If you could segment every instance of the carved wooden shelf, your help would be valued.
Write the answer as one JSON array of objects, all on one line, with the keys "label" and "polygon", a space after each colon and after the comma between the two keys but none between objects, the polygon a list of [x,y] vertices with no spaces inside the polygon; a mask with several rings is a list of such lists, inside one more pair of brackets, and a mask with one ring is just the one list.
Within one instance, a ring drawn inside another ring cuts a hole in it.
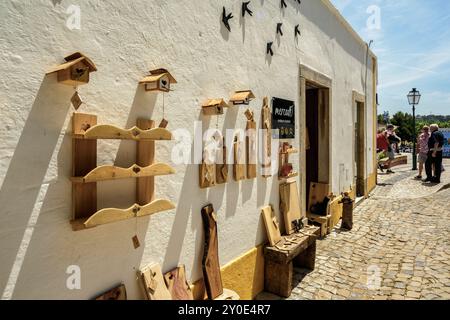
[{"label": "carved wooden shelf", "polygon": [[131,178],[138,178],[169,175],[175,173],[175,170],[166,164],[161,163],[157,163],[146,167],[141,167],[137,165],[134,165],[127,169],[113,166],[101,166],[96,168],[89,173],[83,177],[74,177],[70,180],[75,183],[89,183],[101,181],[112,180],[124,179]]},{"label": "carved wooden shelf", "polygon": [[[133,218],[148,216],[156,213],[174,209],[176,205],[166,200],[155,200],[154,186],[155,182],[155,176],[161,176],[176,173],[168,164],[155,163],[155,140],[172,140],[171,132],[163,128],[154,128],[154,121],[146,119],[138,119],[136,127],[126,130],[108,125],[97,125],[97,117],[94,115],[75,113],[72,120],[73,130],[72,142],[73,146],[73,176],[72,181],[73,215],[71,224],[74,231],[83,230],[106,224]],[[116,180],[136,177],[136,204],[125,210],[113,208],[98,210],[97,205],[97,181]],[[137,142],[136,163],[129,168],[123,168],[112,166],[103,166],[97,167],[97,139],[109,139],[132,140]]]},{"label": "carved wooden shelf", "polygon": [[112,208],[102,209],[88,218],[78,219],[71,222],[74,231],[79,231],[96,227],[98,226],[125,220],[153,215],[153,214],[174,209],[175,205],[169,201],[160,199],[143,206],[136,204],[127,209],[120,209]]},{"label": "carved wooden shelf", "polygon": [[74,132],[74,138],[78,139],[97,140],[103,139],[132,140],[136,141],[151,140],[157,141],[158,140],[172,140],[172,136],[171,132],[166,129],[162,128],[155,128],[147,130],[143,130],[136,127],[129,129],[122,129],[112,125],[97,125],[85,130],[81,130],[78,132]]}]

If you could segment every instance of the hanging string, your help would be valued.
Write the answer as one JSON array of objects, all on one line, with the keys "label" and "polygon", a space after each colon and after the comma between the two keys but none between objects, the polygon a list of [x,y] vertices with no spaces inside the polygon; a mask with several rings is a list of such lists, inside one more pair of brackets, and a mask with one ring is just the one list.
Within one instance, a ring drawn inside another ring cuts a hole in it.
[{"label": "hanging string", "polygon": [[163,91],[163,119],[165,119],[165,94]]}]

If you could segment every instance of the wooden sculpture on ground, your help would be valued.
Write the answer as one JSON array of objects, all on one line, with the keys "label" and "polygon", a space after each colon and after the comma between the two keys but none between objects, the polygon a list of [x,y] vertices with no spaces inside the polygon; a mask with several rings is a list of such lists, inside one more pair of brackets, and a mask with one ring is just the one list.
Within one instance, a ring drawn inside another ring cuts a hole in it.
[{"label": "wooden sculpture on ground", "polygon": [[138,274],[140,281],[147,299],[150,300],[172,300],[172,297],[165,283],[161,269],[160,264],[154,264],[142,269]]},{"label": "wooden sculpture on ground", "polygon": [[193,300],[193,294],[187,281],[186,278],[185,266],[182,265],[164,275],[165,282],[171,295],[173,300]]},{"label": "wooden sculpture on ground", "polygon": [[202,263],[205,288],[209,299],[213,300],[223,294],[223,289],[218,252],[217,219],[212,205],[207,205],[201,210],[205,236],[205,245]]}]

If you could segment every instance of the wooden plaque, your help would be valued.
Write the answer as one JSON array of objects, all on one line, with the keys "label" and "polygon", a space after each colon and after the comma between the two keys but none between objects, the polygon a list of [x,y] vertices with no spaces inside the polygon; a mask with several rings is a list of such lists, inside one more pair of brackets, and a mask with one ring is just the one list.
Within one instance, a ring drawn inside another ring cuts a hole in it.
[{"label": "wooden plaque", "polygon": [[202,217],[205,234],[205,241],[204,254],[202,262],[205,287],[209,299],[213,300],[223,294],[223,287],[221,275],[218,251],[217,219],[212,205],[207,205],[202,210]]}]

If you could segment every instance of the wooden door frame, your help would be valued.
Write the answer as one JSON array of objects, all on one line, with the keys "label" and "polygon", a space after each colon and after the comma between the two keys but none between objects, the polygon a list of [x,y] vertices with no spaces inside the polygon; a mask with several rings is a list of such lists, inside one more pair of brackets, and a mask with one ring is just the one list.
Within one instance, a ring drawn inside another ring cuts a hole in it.
[{"label": "wooden door frame", "polygon": [[[352,114],[358,107],[358,103],[362,104],[363,108],[363,121],[362,126],[361,135],[359,135],[360,140],[362,140],[363,146],[360,151],[359,155],[361,160],[362,167],[363,177],[357,177],[355,189],[355,193],[357,193],[358,179],[362,179],[363,183],[363,191],[364,197],[367,197],[368,195],[367,157],[367,115],[366,96],[354,90],[352,94]],[[353,143],[353,151],[352,155],[353,163],[354,164],[356,159],[355,158],[357,143],[355,140]],[[358,175],[358,172],[354,173],[354,177]],[[357,118],[357,111],[356,116]]]},{"label": "wooden door frame", "polygon": [[306,215],[306,188],[305,184],[306,174],[306,106],[306,85],[307,83],[318,87],[320,96],[320,91],[324,92],[323,99],[323,103],[325,104],[326,112],[325,124],[328,130],[328,144],[327,148],[319,148],[319,161],[325,157],[328,161],[328,167],[324,168],[319,165],[319,180],[324,180],[316,182],[328,183],[331,190],[332,184],[332,120],[332,79],[329,77],[304,65],[300,64],[300,95],[299,99],[300,103],[298,115],[299,130],[300,134],[299,143],[300,153],[299,151],[300,177],[300,189],[299,187],[301,206],[302,210]]}]

